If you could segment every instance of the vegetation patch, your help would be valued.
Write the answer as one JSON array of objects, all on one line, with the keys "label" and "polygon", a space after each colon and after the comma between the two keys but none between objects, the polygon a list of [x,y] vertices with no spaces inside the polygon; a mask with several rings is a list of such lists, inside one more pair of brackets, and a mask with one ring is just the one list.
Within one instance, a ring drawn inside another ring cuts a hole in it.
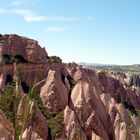
[{"label": "vegetation patch", "polygon": [[14,82],[5,86],[4,90],[0,91],[0,107],[6,116],[8,120],[12,123],[14,128],[15,128],[15,140],[18,140],[19,138],[19,137],[21,130],[18,126],[17,119],[17,112],[19,103],[21,99],[21,97],[17,94],[16,93],[15,88],[15,84]]},{"label": "vegetation patch", "polygon": [[140,65],[125,65],[127,66],[123,65],[125,66],[116,65],[110,66],[107,65],[103,66],[89,66],[89,67],[101,70],[109,72],[112,71],[122,73],[136,74],[140,74]]},{"label": "vegetation patch", "polygon": [[135,114],[137,117],[138,115],[137,111],[134,106],[127,101],[123,101],[123,103],[124,107],[130,111],[133,116]]},{"label": "vegetation patch", "polygon": [[33,96],[33,98],[39,108],[42,113],[46,118],[48,120],[48,124],[50,136],[52,140],[55,140],[57,136],[61,134],[64,126],[63,121],[63,111],[52,113],[52,112],[47,111],[43,104],[41,99],[40,99],[39,95],[35,95],[37,96]]},{"label": "vegetation patch", "polygon": [[1,63],[4,64],[13,64],[14,62],[19,63],[27,63],[28,62],[25,58],[20,55],[12,56],[13,55],[4,54],[1,59]]},{"label": "vegetation patch", "polygon": [[15,84],[13,83],[11,84],[9,84],[5,86],[4,90],[0,92],[0,107],[3,111],[8,119],[8,121],[9,119],[11,123],[15,124],[16,114],[19,102],[20,102],[21,97],[19,96],[16,97],[16,94],[14,88]]}]

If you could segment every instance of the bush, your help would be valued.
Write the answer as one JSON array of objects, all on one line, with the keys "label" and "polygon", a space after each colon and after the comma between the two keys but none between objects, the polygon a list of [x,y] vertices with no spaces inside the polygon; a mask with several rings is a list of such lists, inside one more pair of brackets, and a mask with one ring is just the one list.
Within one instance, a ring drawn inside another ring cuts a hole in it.
[{"label": "bush", "polygon": [[14,60],[15,59],[11,56],[7,54],[4,54],[2,58],[2,63],[7,64],[12,64]]},{"label": "bush", "polygon": [[25,58],[20,55],[13,56],[6,54],[5,53],[2,57],[2,60],[1,60],[3,64],[13,64],[14,62],[19,63],[26,63],[29,62],[25,59],[23,59]]},{"label": "bush", "polygon": [[46,62],[49,63],[62,63],[62,61],[60,57],[54,56],[47,56],[46,58]]},{"label": "bush", "polygon": [[29,62],[25,59],[23,59],[25,58],[20,55],[16,55],[15,57],[14,55],[14,62],[19,63],[26,63]]},{"label": "bush", "polygon": [[4,90],[0,92],[0,108],[2,109],[6,116],[9,121],[15,125],[16,115],[17,110],[19,102],[21,98],[18,96],[17,98],[16,95],[14,88],[15,84],[13,83],[14,84],[9,84],[5,86]]},{"label": "bush", "polygon": [[37,95],[33,97],[35,99],[33,99],[36,103],[42,113],[46,118],[48,120],[48,124],[50,132],[50,134],[53,140],[55,140],[56,136],[59,136],[57,135],[61,134],[62,131],[64,126],[63,123],[63,111],[52,113],[48,111],[47,111],[42,102],[42,101],[38,95]]}]

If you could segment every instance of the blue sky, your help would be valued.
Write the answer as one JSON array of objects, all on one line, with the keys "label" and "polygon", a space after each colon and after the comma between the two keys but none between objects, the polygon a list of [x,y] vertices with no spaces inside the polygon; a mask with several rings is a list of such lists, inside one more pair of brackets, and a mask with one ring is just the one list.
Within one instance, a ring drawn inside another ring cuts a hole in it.
[{"label": "blue sky", "polygon": [[46,50],[49,55],[55,55],[60,56],[63,60],[63,62],[87,62],[94,63],[117,64],[136,64],[140,63],[140,0],[2,0],[0,3],[0,29],[2,34],[8,33],[9,34],[17,34],[38,40],[42,47],[46,46]]}]

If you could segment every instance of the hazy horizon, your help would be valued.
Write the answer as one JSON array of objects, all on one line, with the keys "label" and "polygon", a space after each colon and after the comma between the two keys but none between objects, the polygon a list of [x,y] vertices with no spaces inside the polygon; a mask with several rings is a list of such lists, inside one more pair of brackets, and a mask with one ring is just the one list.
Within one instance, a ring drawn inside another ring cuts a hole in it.
[{"label": "hazy horizon", "polygon": [[1,1],[0,10],[1,21],[0,24],[1,34],[16,34],[28,37],[37,40],[42,47],[46,46],[45,47],[49,55],[56,55],[62,58],[64,62],[73,62],[80,63],[78,62],[94,63],[109,64],[126,65],[139,64],[140,56],[139,54],[140,50],[140,11],[139,4],[140,6],[140,1],[136,0],[94,0],[39,0],[7,0],[5,1]]}]

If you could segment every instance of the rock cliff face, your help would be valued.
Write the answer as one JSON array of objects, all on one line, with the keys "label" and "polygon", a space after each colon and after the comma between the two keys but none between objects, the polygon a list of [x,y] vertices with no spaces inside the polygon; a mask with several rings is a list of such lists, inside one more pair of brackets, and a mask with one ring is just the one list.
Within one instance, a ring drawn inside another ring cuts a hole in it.
[{"label": "rock cliff face", "polygon": [[[17,134],[22,140],[34,140],[38,139],[45,140],[49,140],[53,139],[60,140],[64,140],[68,139],[73,140],[85,140],[83,139],[92,140],[99,139],[108,140],[127,140],[125,139],[135,140],[139,139],[140,135],[139,127],[140,127],[139,113],[140,105],[140,99],[139,76],[129,76],[125,74],[111,73],[85,68],[74,63],[64,65],[59,57],[48,57],[47,53],[38,45],[36,41],[14,35],[5,35],[0,37],[1,39],[1,57],[5,54],[11,56],[20,55],[28,62],[24,63],[3,63],[0,67],[0,99],[5,99],[5,103],[9,108],[4,109],[0,101],[0,107],[4,110],[0,110],[0,139],[4,138],[4,140],[13,140]],[[16,114],[17,116],[17,126],[11,120],[7,114],[6,109],[11,113],[14,114],[8,102],[14,103],[18,106]],[[8,95],[7,92],[13,93],[10,96],[14,98],[5,98],[4,94]],[[29,46],[33,48],[30,53],[25,50]],[[7,90],[9,83],[12,87],[12,90]],[[16,97],[20,101],[13,102]],[[17,132],[17,127],[21,128]],[[7,46],[8,51],[5,50]]]},{"label": "rock cliff face", "polygon": [[45,48],[41,48],[37,41],[30,39],[29,39],[25,37],[21,37],[17,35],[5,35],[0,37],[0,56],[3,57],[9,56],[9,57],[13,56],[18,58],[18,57],[22,56],[26,61],[36,63],[45,63],[46,61],[47,54],[45,50]]}]

